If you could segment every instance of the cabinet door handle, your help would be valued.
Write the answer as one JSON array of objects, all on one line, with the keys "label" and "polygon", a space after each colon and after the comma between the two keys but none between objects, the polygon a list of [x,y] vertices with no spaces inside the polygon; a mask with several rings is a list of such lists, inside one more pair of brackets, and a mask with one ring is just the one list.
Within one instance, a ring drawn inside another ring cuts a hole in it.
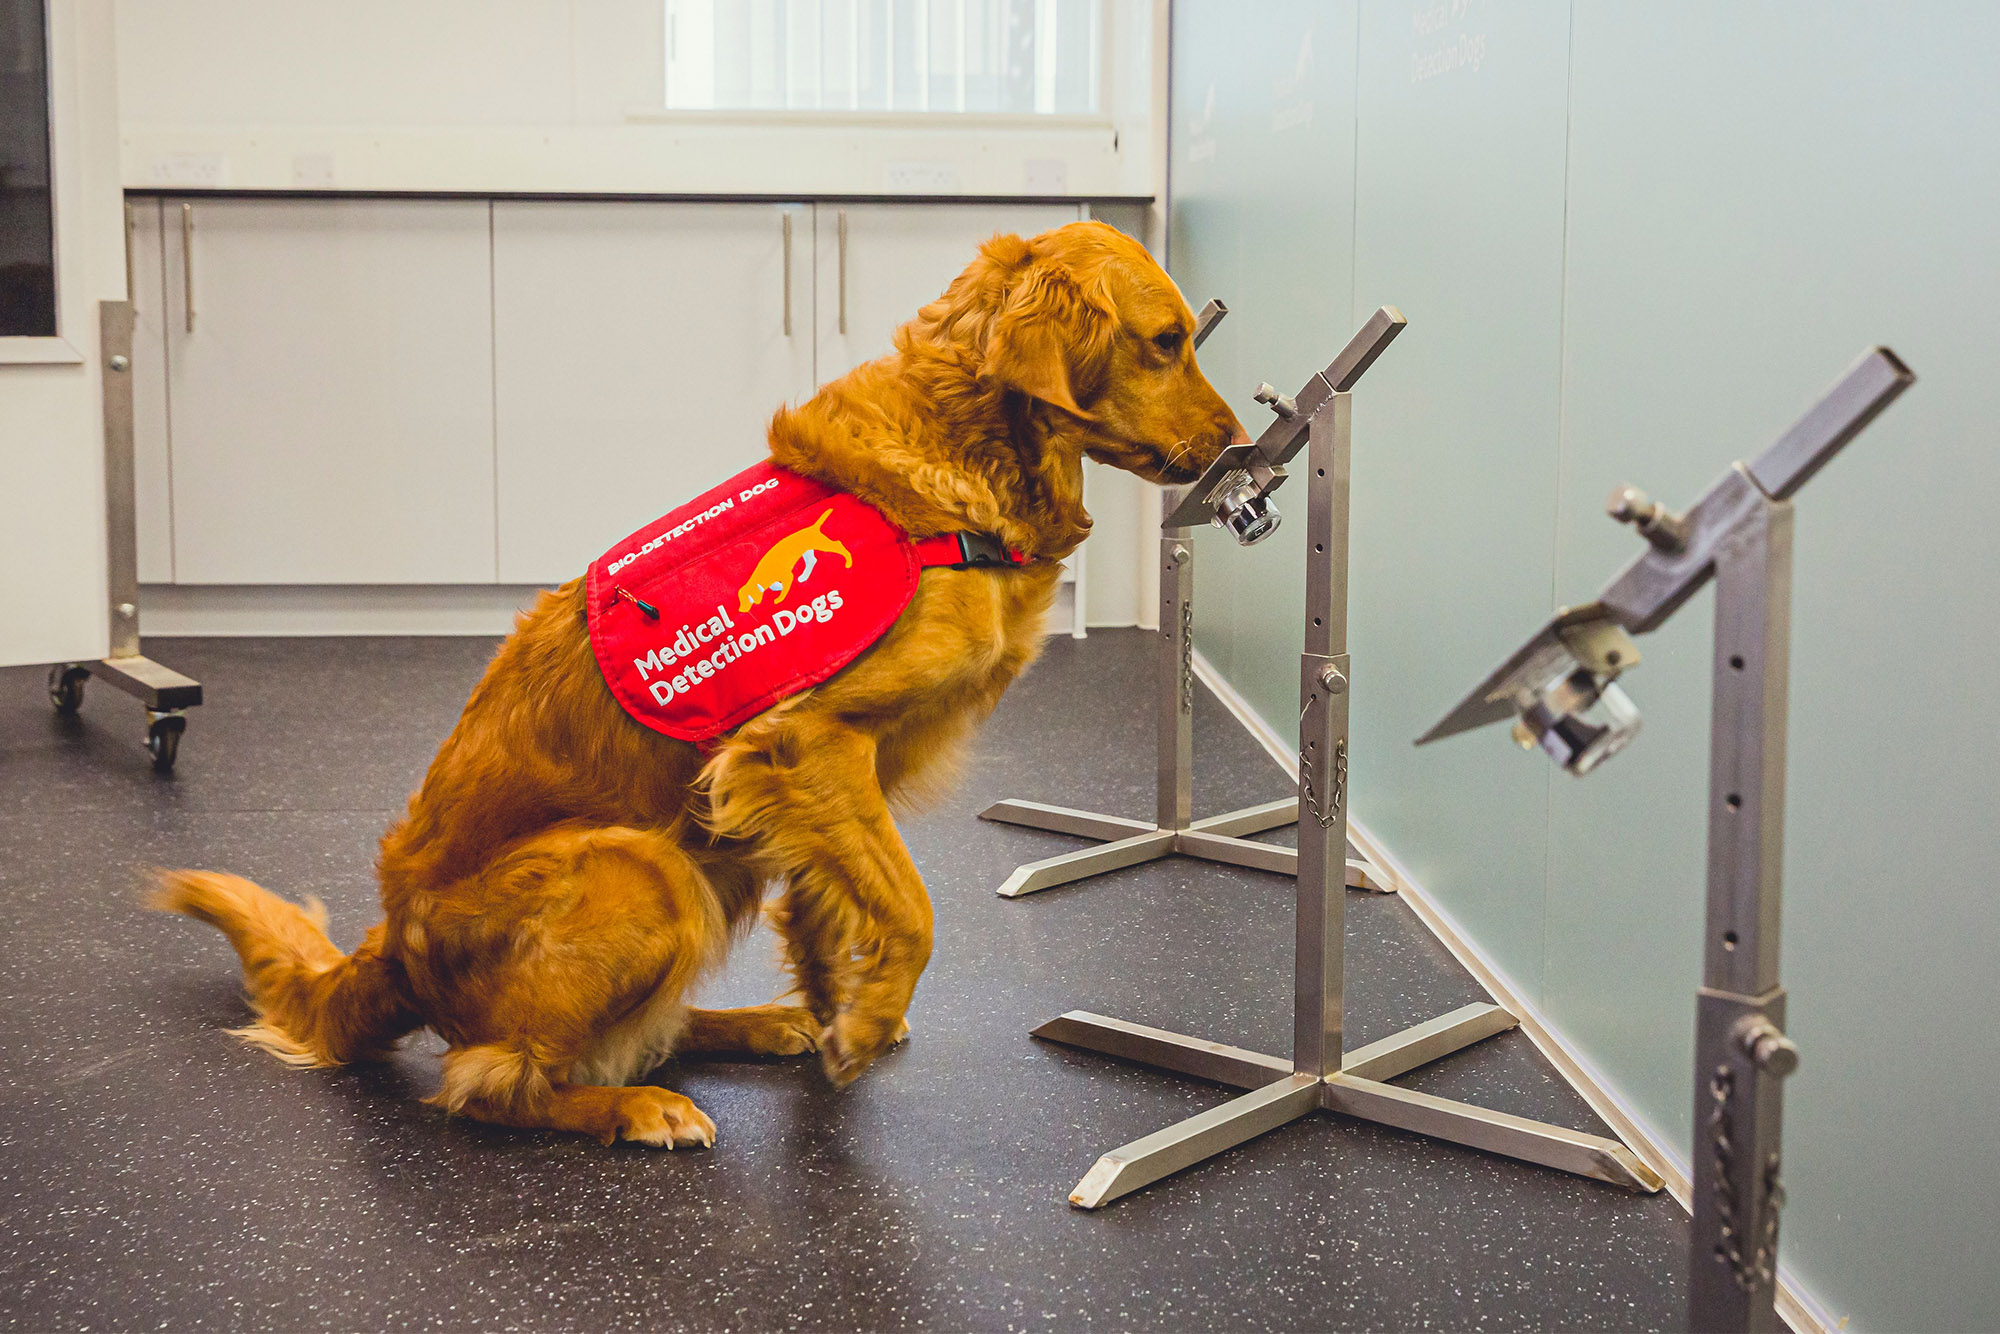
[{"label": "cabinet door handle", "polygon": [[138,313],[134,275],[135,218],[132,202],[126,201],[124,209],[125,230],[124,234],[125,246],[124,264],[127,289],[127,301],[132,304],[135,317]]},{"label": "cabinet door handle", "polygon": [[788,338],[793,335],[792,312],[793,217],[788,209],[782,212],[783,316],[783,334]]},{"label": "cabinet door handle", "polygon": [[184,310],[185,331],[192,334],[196,320],[193,294],[194,278],[193,244],[194,234],[194,222],[192,204],[183,202],[181,219],[183,246]]},{"label": "cabinet door handle", "polygon": [[847,211],[843,208],[837,211],[837,329],[839,334],[846,335],[848,330],[847,315],[847,276],[848,220]]}]

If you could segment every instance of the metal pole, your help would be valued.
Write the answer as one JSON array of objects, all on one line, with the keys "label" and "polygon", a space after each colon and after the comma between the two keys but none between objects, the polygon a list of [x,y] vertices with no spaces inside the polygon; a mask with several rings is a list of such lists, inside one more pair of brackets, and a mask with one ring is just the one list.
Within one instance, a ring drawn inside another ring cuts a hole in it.
[{"label": "metal pole", "polygon": [[139,591],[136,527],[135,420],[131,364],[136,309],[130,301],[100,302],[107,535],[110,658],[129,658],[140,654],[138,611]]},{"label": "metal pole", "polygon": [[1778,983],[1788,687],[1792,535],[1792,505],[1761,498],[1724,538],[1715,554],[1717,595],[1713,671],[1707,908],[1703,982],[1697,1005],[1694,1174],[1689,1323],[1693,1331],[1781,1330],[1775,1307],[1783,1079],[1797,1067],[1798,1050],[1784,1035],[1785,993]]},{"label": "metal pole", "polygon": [[[1192,821],[1192,718],[1194,691],[1192,634],[1194,579],[1194,546],[1189,528],[1161,528],[1158,617],[1162,651],[1156,665],[1156,716],[1158,755],[1156,827],[1167,830],[1185,830]],[[1178,506],[1180,494],[1171,487],[1162,492],[1162,517]]]},{"label": "metal pole", "polygon": [[1340,1072],[1342,1062],[1344,913],[1348,742],[1348,659],[1346,644],[1351,394],[1333,393],[1311,415],[1309,434],[1306,623],[1301,668],[1298,817],[1299,841],[1296,889],[1294,1067],[1297,1072],[1322,1077]]}]

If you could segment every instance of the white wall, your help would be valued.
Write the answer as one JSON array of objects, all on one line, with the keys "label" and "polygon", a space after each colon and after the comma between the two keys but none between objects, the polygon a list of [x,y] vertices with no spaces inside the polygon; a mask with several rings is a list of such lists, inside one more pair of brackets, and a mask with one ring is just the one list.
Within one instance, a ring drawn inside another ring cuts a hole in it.
[{"label": "white wall", "polygon": [[[1154,19],[1152,0],[1111,0],[1106,49],[1141,54],[1110,61],[1102,117],[1019,119],[869,115],[827,118],[665,112],[663,6],[659,0],[161,0],[117,0],[124,181],[128,187],[523,192],[861,194],[908,192],[898,165],[921,164],[957,186],[935,193],[1147,195],[1154,147],[1147,62]],[[1051,161],[1062,163],[1062,189],[1048,189]]]},{"label": "white wall", "polygon": [[[1064,190],[1076,196],[1147,196],[1157,185],[1156,45],[1165,0],[1108,0],[1101,117],[1035,119],[897,115],[809,118],[664,112],[664,7],[660,0],[278,0],[113,0],[117,18],[122,172],[127,189],[811,195],[900,193],[897,164],[940,166],[964,195],[1022,194],[1049,190],[1048,161],[1061,161]],[[1122,475],[1095,469],[1090,494],[1099,526],[1086,567],[1086,614],[1091,625],[1130,625],[1150,609],[1152,490]],[[1128,206],[1111,219],[1135,233],[1146,230],[1145,213]]]}]

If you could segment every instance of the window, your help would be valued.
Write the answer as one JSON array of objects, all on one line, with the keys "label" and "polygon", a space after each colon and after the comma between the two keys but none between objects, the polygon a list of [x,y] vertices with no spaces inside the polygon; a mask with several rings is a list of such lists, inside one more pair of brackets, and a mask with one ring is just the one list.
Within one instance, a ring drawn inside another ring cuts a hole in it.
[{"label": "window", "polygon": [[1044,114],[1088,114],[1098,111],[1102,0],[667,0],[667,107],[678,110]]},{"label": "window", "polygon": [[56,337],[55,266],[51,178],[47,41],[43,0],[0,0],[0,336]]}]

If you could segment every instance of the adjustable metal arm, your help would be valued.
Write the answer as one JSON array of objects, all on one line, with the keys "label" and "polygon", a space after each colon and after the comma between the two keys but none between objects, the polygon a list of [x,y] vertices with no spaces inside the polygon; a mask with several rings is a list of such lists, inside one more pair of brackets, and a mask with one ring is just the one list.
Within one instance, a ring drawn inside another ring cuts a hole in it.
[{"label": "adjustable metal arm", "polygon": [[[1226,500],[1238,506],[1261,506],[1285,479],[1284,466],[1307,442],[1312,415],[1336,393],[1349,391],[1408,323],[1397,308],[1386,306],[1379,308],[1325,369],[1313,375],[1295,397],[1281,398],[1266,385],[1258,397],[1272,407],[1278,418],[1253,443],[1230,446],[1222,452],[1163,521],[1162,528],[1179,528],[1222,517],[1221,507]],[[1247,539],[1238,528],[1239,541],[1257,541],[1277,526],[1273,521]]]},{"label": "adjustable metal arm", "polygon": [[1689,536],[1682,551],[1664,550],[1656,546],[1641,555],[1607,585],[1599,599],[1630,633],[1641,634],[1658,627],[1713,576],[1716,547],[1747,511],[1765,499],[1787,501],[1916,378],[1892,351],[1877,346],[1864,353],[1828,391],[1750,464],[1736,464],[1699,499],[1686,517]]},{"label": "adjustable metal arm", "polygon": [[[1665,512],[1628,487],[1613,495],[1612,515],[1639,524],[1651,545],[1607,584],[1595,602],[1563,610],[1415,743],[1421,745],[1514,716],[1528,696],[1543,690],[1571,664],[1590,666],[1578,650],[1579,642],[1595,638],[1602,647],[1614,628],[1636,636],[1656,629],[1714,576],[1718,549],[1748,515],[1769,501],[1785,501],[1915,380],[1908,368],[1889,349],[1876,347],[1863,354],[1844,376],[1751,464],[1734,464],[1682,517]],[[1597,664],[1597,674],[1608,679],[1639,661],[1635,648],[1618,660]]]},{"label": "adjustable metal arm", "polygon": [[1214,329],[1228,314],[1228,307],[1218,299],[1211,299],[1197,315],[1193,337],[1194,348],[1199,349]]}]

